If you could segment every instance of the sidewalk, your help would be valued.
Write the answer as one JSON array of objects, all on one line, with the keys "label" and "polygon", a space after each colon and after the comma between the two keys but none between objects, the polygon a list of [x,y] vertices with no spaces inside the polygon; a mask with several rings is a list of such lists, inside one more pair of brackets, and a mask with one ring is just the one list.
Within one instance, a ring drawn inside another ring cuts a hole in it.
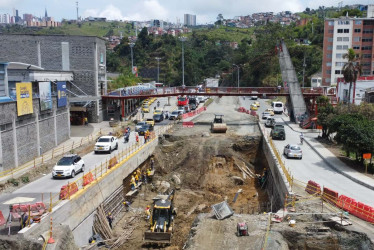
[{"label": "sidewalk", "polygon": [[290,127],[294,131],[299,133],[303,132],[305,137],[304,141],[313,149],[328,166],[337,172],[341,174],[355,182],[372,190],[374,190],[374,179],[349,167],[343,162],[338,159],[330,150],[326,148],[319,142],[315,139],[319,131],[317,130],[312,130],[304,129],[300,128],[297,124],[290,122],[289,117],[285,118],[282,118],[286,125]]}]

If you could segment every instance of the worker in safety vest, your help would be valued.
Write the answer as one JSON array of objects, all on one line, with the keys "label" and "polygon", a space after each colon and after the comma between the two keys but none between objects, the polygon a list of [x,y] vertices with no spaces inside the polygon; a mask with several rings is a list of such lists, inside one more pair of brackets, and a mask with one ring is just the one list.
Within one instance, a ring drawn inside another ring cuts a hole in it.
[{"label": "worker in safety vest", "polygon": [[136,185],[138,185],[139,179],[139,177],[136,172],[134,172],[135,180]]},{"label": "worker in safety vest", "polygon": [[139,167],[136,171],[138,177],[141,181],[141,171]]},{"label": "worker in safety vest", "polygon": [[148,221],[150,218],[150,214],[151,216],[150,211],[150,207],[148,204],[145,210],[146,218]]},{"label": "worker in safety vest", "polygon": [[136,175],[132,176],[130,183],[131,187],[131,190],[135,190],[136,186],[135,176]]},{"label": "worker in safety vest", "polygon": [[150,135],[150,132],[147,130],[145,134],[146,134],[147,138],[148,140]]},{"label": "worker in safety vest", "polygon": [[148,178],[151,174],[151,169],[149,169],[151,168],[147,169],[147,176]]}]

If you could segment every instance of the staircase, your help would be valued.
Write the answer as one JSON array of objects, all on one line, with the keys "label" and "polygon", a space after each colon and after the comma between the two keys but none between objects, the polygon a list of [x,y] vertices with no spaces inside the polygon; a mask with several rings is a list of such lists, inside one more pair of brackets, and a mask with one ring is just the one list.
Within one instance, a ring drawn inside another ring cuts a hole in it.
[{"label": "staircase", "polygon": [[282,49],[278,49],[279,60],[283,83],[286,83],[284,87],[288,87],[289,91],[290,99],[290,104],[289,111],[291,120],[298,122],[300,116],[305,114],[307,110],[303,95],[301,89],[300,85],[297,78],[296,73],[294,68],[287,48],[283,40],[281,43]]}]

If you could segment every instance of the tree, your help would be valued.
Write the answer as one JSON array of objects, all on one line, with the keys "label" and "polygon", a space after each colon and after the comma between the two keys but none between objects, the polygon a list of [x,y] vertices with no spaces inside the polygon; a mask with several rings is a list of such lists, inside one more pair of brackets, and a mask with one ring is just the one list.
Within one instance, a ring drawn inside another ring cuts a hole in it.
[{"label": "tree", "polygon": [[344,64],[343,69],[342,69],[345,82],[349,82],[348,99],[348,103],[350,103],[351,97],[351,91],[353,82],[356,82],[359,73],[360,75],[361,73],[361,64],[360,66],[358,55],[356,54],[352,48],[350,48],[347,53],[343,55],[343,59],[348,59],[348,62]]},{"label": "tree", "polygon": [[329,99],[327,96],[321,96],[317,98],[318,112],[318,117],[317,115],[318,120],[318,124],[322,126],[322,137],[324,138],[328,138],[328,137],[332,131],[331,130],[332,126],[330,126],[332,118],[333,118],[333,106],[330,104]]}]

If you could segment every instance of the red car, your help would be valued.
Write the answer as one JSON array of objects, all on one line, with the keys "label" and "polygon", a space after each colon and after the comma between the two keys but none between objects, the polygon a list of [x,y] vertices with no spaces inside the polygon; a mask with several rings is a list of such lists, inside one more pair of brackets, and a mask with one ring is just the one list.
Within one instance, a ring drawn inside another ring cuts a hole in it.
[{"label": "red car", "polygon": [[179,106],[183,106],[188,105],[189,99],[185,96],[180,96],[179,98],[178,96],[178,101],[177,105]]}]

